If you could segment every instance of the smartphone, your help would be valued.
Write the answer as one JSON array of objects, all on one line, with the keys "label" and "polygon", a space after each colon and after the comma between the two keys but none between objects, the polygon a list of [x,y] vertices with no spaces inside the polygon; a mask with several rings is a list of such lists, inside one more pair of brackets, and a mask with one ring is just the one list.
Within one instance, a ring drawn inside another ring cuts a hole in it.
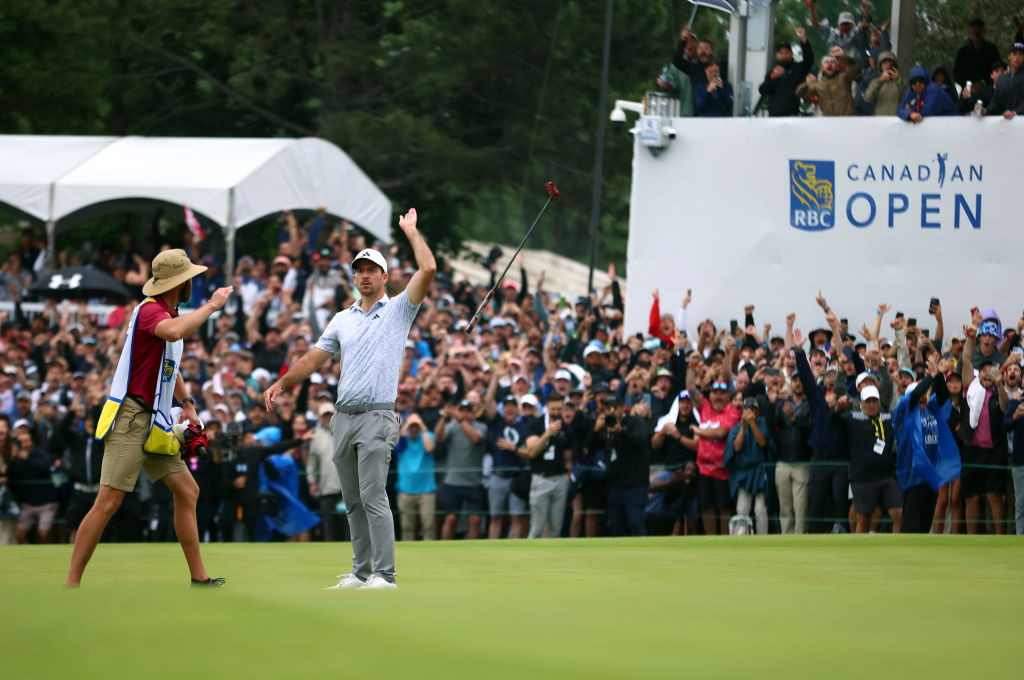
[{"label": "smartphone", "polygon": [[730,319],[730,335],[735,335],[737,331],[738,326],[738,322],[736,319],[732,319],[731,321]]},{"label": "smartphone", "polygon": [[841,318],[840,321],[841,324],[844,325],[848,326],[849,325],[848,320],[847,318]]},{"label": "smartphone", "polygon": [[687,291],[687,296],[691,296],[692,298],[692,290],[688,288]]},{"label": "smartphone", "polygon": [[652,397],[649,393],[645,393],[642,398],[642,402],[648,406],[649,408],[651,405],[652,401]]},{"label": "smartphone", "polygon": [[908,318],[907,322],[908,326],[915,327],[917,326],[917,322],[916,318]]},{"label": "smartphone", "polygon": [[897,311],[895,317],[898,318],[904,318],[904,316],[903,312]]},{"label": "smartphone", "polygon": [[1024,355],[1024,348],[1017,346],[1018,347],[1014,347],[1011,351],[1011,354],[1016,355]]},{"label": "smartphone", "polygon": [[929,329],[922,329],[923,336],[929,339],[930,335]]},{"label": "smartphone", "polygon": [[939,306],[940,302],[938,297],[934,297],[930,299],[929,307],[929,311],[934,313],[935,308]]}]

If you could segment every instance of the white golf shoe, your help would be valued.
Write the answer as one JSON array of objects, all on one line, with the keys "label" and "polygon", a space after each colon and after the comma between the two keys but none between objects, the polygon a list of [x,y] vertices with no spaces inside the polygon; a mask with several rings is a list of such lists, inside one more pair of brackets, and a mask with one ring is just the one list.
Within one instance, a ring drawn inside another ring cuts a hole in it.
[{"label": "white golf shoe", "polygon": [[388,581],[382,577],[375,574],[369,577],[360,587],[360,589],[397,589],[397,584]]},{"label": "white golf shoe", "polygon": [[340,580],[336,585],[325,588],[325,590],[333,590],[356,589],[365,587],[364,581],[360,580],[356,575],[351,572],[343,575],[339,575]]}]

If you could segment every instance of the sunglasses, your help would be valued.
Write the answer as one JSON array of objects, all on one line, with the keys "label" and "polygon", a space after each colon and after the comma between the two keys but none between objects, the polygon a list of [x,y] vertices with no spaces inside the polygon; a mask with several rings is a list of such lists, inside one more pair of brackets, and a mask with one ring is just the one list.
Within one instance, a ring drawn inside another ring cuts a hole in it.
[{"label": "sunglasses", "polygon": [[724,382],[717,381],[712,384],[711,389],[714,390],[723,390],[728,391],[728,385]]}]

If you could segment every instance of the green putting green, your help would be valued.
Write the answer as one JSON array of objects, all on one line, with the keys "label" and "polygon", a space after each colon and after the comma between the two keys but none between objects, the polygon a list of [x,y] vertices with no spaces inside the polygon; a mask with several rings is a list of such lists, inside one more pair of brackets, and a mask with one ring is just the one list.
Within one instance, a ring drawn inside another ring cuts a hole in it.
[{"label": "green putting green", "polygon": [[80,590],[62,590],[70,546],[0,547],[0,662],[4,678],[131,678],[291,678],[516,677],[857,678],[1011,677],[1017,669],[1024,595],[1024,542],[1015,537],[829,536],[498,541],[398,544],[398,591],[324,591],[350,564],[349,544],[208,544],[202,550],[211,575],[227,577],[225,589],[189,589],[184,561],[176,544],[100,545]]}]

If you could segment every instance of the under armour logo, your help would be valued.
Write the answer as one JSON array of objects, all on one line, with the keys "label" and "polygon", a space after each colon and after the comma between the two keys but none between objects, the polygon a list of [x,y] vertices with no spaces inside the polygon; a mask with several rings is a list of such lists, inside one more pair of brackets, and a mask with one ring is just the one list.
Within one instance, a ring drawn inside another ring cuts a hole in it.
[{"label": "under armour logo", "polygon": [[80,284],[83,275],[77,273],[66,279],[62,274],[56,274],[52,275],[47,286],[51,289],[65,288],[72,289],[77,288]]}]

